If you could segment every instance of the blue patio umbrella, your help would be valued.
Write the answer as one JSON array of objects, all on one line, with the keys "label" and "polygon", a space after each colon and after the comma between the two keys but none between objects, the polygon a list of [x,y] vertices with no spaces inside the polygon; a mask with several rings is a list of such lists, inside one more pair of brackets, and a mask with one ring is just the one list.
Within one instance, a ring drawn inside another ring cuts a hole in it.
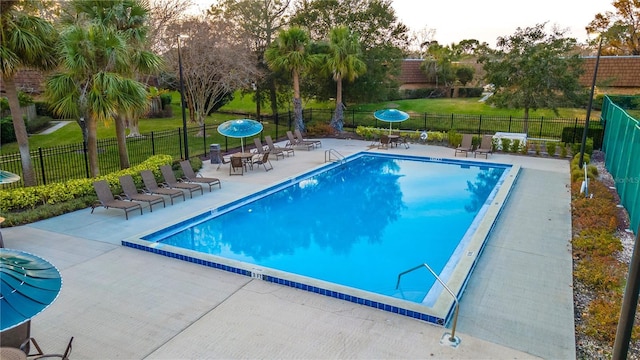
[{"label": "blue patio umbrella", "polygon": [[401,122],[409,119],[409,115],[405,112],[395,109],[386,109],[382,110],[379,110],[373,113],[376,119],[390,123],[390,127],[389,132],[391,134],[392,127],[392,123],[397,122]]},{"label": "blue patio umbrella", "polygon": [[243,142],[243,138],[246,137],[255,135],[259,133],[263,130],[263,126],[260,122],[250,119],[237,119],[235,120],[230,120],[223,123],[218,126],[218,132],[225,136],[241,139],[241,147],[243,153],[244,151]]},{"label": "blue patio umbrella", "polygon": [[20,176],[17,175],[13,173],[2,170],[0,170],[0,184],[6,184],[15,182],[19,180],[20,180]]},{"label": "blue patio umbrella", "polygon": [[58,297],[62,284],[62,280],[59,272],[55,266],[43,259],[30,253],[14,249],[0,248],[0,331],[11,329],[26,322],[45,309]]}]

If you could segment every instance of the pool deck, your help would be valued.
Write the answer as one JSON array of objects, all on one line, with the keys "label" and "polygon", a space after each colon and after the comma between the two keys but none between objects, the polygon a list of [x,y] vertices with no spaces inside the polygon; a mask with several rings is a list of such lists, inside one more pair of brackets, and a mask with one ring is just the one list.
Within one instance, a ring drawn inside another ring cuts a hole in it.
[{"label": "pool deck", "polygon": [[[46,352],[62,352],[70,336],[75,336],[72,358],[89,359],[145,359],[256,358],[273,359],[384,358],[513,359],[517,358],[574,359],[575,349],[572,281],[570,194],[569,161],[501,154],[490,155],[488,161],[521,165],[521,171],[462,298],[456,334],[462,341],[456,349],[439,343],[447,329],[399,315],[315,294],[120,246],[121,239],[138,236],[213,208],[324,164],[325,150],[333,148],[345,156],[368,149],[369,141],[323,139],[323,147],[315,150],[296,150],[294,157],[271,161],[275,170],[267,172],[262,168],[247,172],[244,176],[229,176],[227,164],[217,171],[216,166],[206,162],[202,175],[220,177],[223,187],[163,208],[156,206],[153,213],[131,214],[126,222],[122,210],[97,208],[93,215],[86,209],[24,226],[2,229],[5,246],[34,253],[52,262],[62,272],[63,286],[58,299],[47,309],[32,319],[31,333]],[[443,147],[413,144],[410,149],[371,150],[452,159],[455,150]],[[312,206],[301,209],[300,217],[313,217]],[[255,224],[267,230],[279,224]]]}]

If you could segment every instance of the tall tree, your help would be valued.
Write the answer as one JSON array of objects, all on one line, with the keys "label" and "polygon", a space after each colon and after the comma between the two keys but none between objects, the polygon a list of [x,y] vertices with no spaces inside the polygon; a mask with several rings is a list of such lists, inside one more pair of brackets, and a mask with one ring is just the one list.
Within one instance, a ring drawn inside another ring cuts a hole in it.
[{"label": "tall tree", "polygon": [[[62,60],[60,72],[47,79],[45,95],[50,99],[55,112],[61,115],[77,119],[83,131],[88,152],[90,176],[94,177],[99,175],[97,140],[97,121],[112,121],[116,115],[121,114],[116,119],[116,133],[120,146],[121,166],[128,166],[124,128],[120,122],[123,114],[137,113],[147,108],[145,85],[130,78],[134,72],[141,69],[157,68],[160,64],[160,59],[152,53],[142,51],[135,45],[143,41],[144,31],[136,31],[135,26],[143,26],[146,10],[138,0],[90,1],[72,0],[67,11],[66,25],[62,31],[58,53]],[[143,37],[134,40],[137,35]],[[122,15],[129,14],[131,18]]]},{"label": "tall tree", "polygon": [[295,123],[295,128],[304,132],[304,123],[302,109],[302,103],[300,93],[300,78],[301,72],[305,70],[311,65],[312,59],[308,52],[309,42],[310,40],[308,35],[302,28],[294,27],[287,30],[281,31],[277,39],[265,53],[265,57],[270,67],[275,70],[282,70],[291,74],[293,85],[293,99]]},{"label": "tall tree", "polygon": [[248,41],[253,52],[255,65],[264,74],[256,78],[253,85],[254,97],[256,104],[256,115],[260,117],[262,104],[266,103],[264,95],[268,96],[272,114],[276,114],[278,101],[276,80],[267,67],[264,57],[264,53],[276,36],[279,30],[285,27],[288,21],[288,12],[290,0],[218,0],[217,4],[213,4],[208,14],[213,17],[222,17],[232,23],[238,33]]},{"label": "tall tree", "polygon": [[344,110],[343,97],[343,80],[354,81],[357,77],[366,72],[366,64],[360,59],[361,53],[359,39],[358,35],[351,32],[349,28],[344,26],[340,26],[331,30],[329,36],[329,51],[326,55],[324,61],[326,68],[332,75],[333,80],[336,82],[336,106],[334,114],[331,121],[331,125],[338,131],[342,131],[343,127],[343,114]]},{"label": "tall tree", "polygon": [[14,78],[17,71],[22,68],[30,68],[49,69],[54,65],[55,61],[53,49],[56,39],[56,32],[51,24],[33,13],[37,10],[35,1],[16,0],[10,1],[2,0],[0,7],[0,68],[7,98],[21,158],[22,172],[22,178],[25,186],[35,186],[37,183],[30,155],[28,136],[18,98],[18,92]]},{"label": "tall tree", "polygon": [[598,13],[586,28],[588,33],[600,33],[604,40],[603,44],[602,53],[606,55],[640,55],[640,0],[615,0],[612,4],[616,10],[614,12],[608,11],[604,13]]},{"label": "tall tree", "polygon": [[[391,0],[298,0],[295,4],[295,10],[292,15],[291,24],[305,28],[309,33],[312,41],[325,41],[329,36],[330,30],[339,26],[347,26],[355,33],[359,34],[362,53],[361,58],[367,66],[367,72],[358,77],[354,82],[344,84],[345,101],[377,102],[389,99],[390,95],[395,93],[398,86],[396,79],[400,72],[402,61],[405,57],[405,50],[409,48],[408,28],[398,20]],[[306,80],[302,89],[303,93],[326,99],[334,97],[334,84],[318,77],[321,73],[316,73]]]},{"label": "tall tree", "polygon": [[502,108],[524,109],[525,133],[528,129],[529,111],[548,107],[557,113],[557,108],[561,106],[575,105],[583,103],[585,93],[578,80],[583,71],[582,66],[582,59],[576,51],[576,40],[572,38],[565,38],[563,30],[553,29],[549,35],[545,33],[545,23],[523,29],[518,28],[512,36],[498,37],[497,50],[485,49],[478,61],[483,64],[487,82],[495,86],[495,92],[488,102]]},{"label": "tall tree", "polygon": [[[204,126],[205,117],[212,111],[223,105],[236,90],[249,87],[260,76],[244,38],[223,18],[199,17],[191,17],[174,28],[169,29],[175,42],[179,34],[187,37],[181,40],[181,52],[186,101],[189,107],[190,120]],[[167,62],[177,74],[179,70],[178,51],[171,51],[164,54]]]}]

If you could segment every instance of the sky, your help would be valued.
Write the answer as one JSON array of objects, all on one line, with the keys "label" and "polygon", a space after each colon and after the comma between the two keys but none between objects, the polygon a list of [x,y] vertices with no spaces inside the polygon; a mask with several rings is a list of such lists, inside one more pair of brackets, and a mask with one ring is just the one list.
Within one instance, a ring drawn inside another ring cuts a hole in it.
[{"label": "sky", "polygon": [[548,29],[555,25],[562,29],[568,28],[567,36],[576,38],[580,42],[585,42],[588,38],[585,28],[594,18],[596,14],[616,10],[612,5],[612,0],[548,0],[526,1],[502,0],[446,0],[442,1],[426,0],[391,0],[397,17],[412,30],[435,29],[434,39],[442,45],[459,42],[465,39],[475,39],[481,42],[487,42],[491,47],[495,47],[497,37],[513,35],[517,28],[532,27],[539,23],[547,22]]},{"label": "sky", "polygon": [[[568,29],[567,36],[574,37],[580,42],[585,42],[588,38],[585,28],[594,18],[596,14],[615,10],[611,0],[538,0],[534,1],[500,0],[392,0],[392,5],[396,11],[397,18],[415,32],[426,28],[435,30],[435,40],[444,45],[467,39],[475,39],[495,47],[497,38],[514,34],[517,28],[532,27],[539,23],[548,22],[547,26],[549,31],[554,24],[563,29]],[[193,0],[198,8],[206,10],[213,0]]]}]

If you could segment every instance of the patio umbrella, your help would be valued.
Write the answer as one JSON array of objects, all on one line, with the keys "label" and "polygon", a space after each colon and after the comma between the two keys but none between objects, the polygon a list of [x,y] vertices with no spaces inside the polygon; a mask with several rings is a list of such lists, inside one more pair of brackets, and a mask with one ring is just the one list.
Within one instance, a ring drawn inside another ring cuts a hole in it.
[{"label": "patio umbrella", "polygon": [[259,133],[263,130],[263,125],[259,122],[254,120],[248,119],[238,119],[234,120],[230,120],[223,123],[218,126],[218,132],[225,136],[241,139],[241,147],[243,153],[244,151],[243,142],[243,138],[246,137],[255,135]]},{"label": "patio umbrella", "polygon": [[61,289],[62,281],[60,274],[56,267],[47,261],[33,254],[14,249],[0,248],[0,331],[11,329],[26,322],[49,306],[57,297]]},{"label": "patio umbrella", "polygon": [[20,176],[17,175],[13,173],[2,170],[0,170],[0,184],[6,184],[15,182],[19,180],[20,180]]},{"label": "patio umbrella", "polygon": [[397,122],[401,122],[406,120],[410,117],[407,113],[396,109],[387,109],[383,110],[379,110],[373,113],[376,119],[390,123],[389,134],[391,134],[392,127],[392,123]]}]

